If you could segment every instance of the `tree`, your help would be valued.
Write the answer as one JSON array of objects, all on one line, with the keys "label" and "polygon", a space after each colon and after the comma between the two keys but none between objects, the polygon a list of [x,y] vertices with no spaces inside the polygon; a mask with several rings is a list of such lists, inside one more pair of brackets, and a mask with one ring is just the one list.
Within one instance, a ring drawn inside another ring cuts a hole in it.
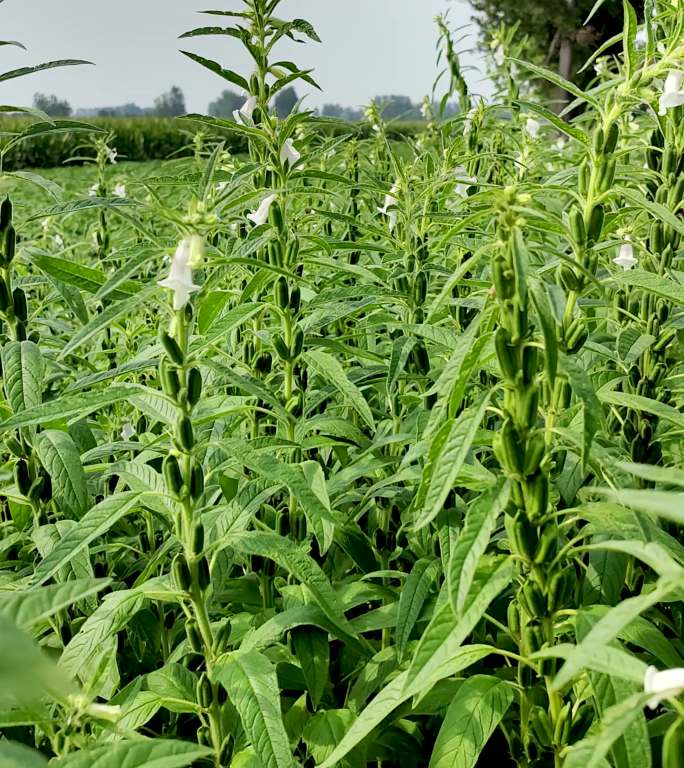
[{"label": "tree", "polygon": [[186,113],[185,99],[183,92],[179,87],[174,85],[168,92],[164,93],[155,100],[154,105],[154,111],[157,116],[164,117],[175,117],[180,116]]},{"label": "tree", "polygon": [[232,117],[234,111],[240,109],[244,101],[244,97],[226,88],[216,100],[210,103],[208,110],[210,115],[221,118],[227,118]]},{"label": "tree", "polygon": [[274,104],[276,113],[279,118],[286,118],[291,114],[299,99],[296,92],[295,88],[291,86],[282,90],[276,95]]},{"label": "tree", "polygon": [[421,115],[420,110],[411,100],[408,96],[402,95],[387,95],[376,97],[374,100],[380,109],[385,120],[401,119],[408,120],[421,120]]},{"label": "tree", "polygon": [[[606,0],[586,25],[585,21],[595,4],[595,0],[501,0],[471,0],[471,4],[477,13],[476,19],[483,31],[483,35],[487,41],[494,30],[504,23],[508,28],[518,23],[516,38],[529,37],[530,48],[525,55],[554,69],[566,79],[582,85],[592,75],[591,71],[579,78],[578,71],[588,56],[604,42],[621,31],[623,23],[623,9],[622,0]],[[643,0],[637,0],[631,4],[643,15]]]},{"label": "tree", "polygon": [[54,95],[35,93],[33,102],[35,108],[39,109],[52,117],[69,117],[72,113],[72,109],[68,101],[61,99]]}]

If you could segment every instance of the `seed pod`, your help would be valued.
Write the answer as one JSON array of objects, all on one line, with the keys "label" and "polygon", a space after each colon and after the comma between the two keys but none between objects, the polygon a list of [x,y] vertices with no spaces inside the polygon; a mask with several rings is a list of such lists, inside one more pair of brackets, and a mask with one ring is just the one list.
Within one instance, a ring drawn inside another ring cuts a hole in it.
[{"label": "seed pod", "polygon": [[219,629],[215,636],[215,641],[214,645],[216,653],[222,653],[227,649],[232,631],[232,625],[230,620],[226,620],[222,626]]},{"label": "seed pod", "polygon": [[274,228],[279,232],[283,232],[284,228],[283,211],[278,201],[274,201],[271,205],[269,211],[269,221]]},{"label": "seed pod", "polygon": [[189,417],[185,415],[181,415],[176,422],[176,432],[179,443],[185,451],[191,451],[195,443],[192,423]]},{"label": "seed pod", "polygon": [[166,358],[162,358],[159,367],[159,376],[164,394],[174,399],[176,399],[180,389],[180,381],[178,373],[176,369],[170,367]]},{"label": "seed pod", "polygon": [[595,155],[602,155],[604,151],[605,141],[605,137],[604,132],[601,126],[597,126],[594,132],[593,139],[593,151]]},{"label": "seed pod", "polygon": [[286,265],[289,266],[297,262],[298,257],[300,248],[300,244],[298,238],[294,238],[288,242],[286,250]]},{"label": "seed pod", "polygon": [[521,623],[520,620],[520,614],[518,606],[515,600],[510,600],[507,611],[507,624],[509,629],[514,636],[519,635]]},{"label": "seed pod", "polygon": [[254,367],[257,372],[263,375],[270,373],[272,366],[272,359],[270,354],[266,352],[259,354],[254,363]]},{"label": "seed pod", "polygon": [[549,493],[549,483],[548,478],[541,472],[528,481],[528,495],[526,509],[528,515],[531,521],[536,521],[543,517],[546,513],[548,507]]},{"label": "seed pod", "polygon": [[203,646],[201,636],[196,621],[193,619],[187,619],[185,626],[186,634],[191,650],[198,654],[203,654]]},{"label": "seed pod", "polygon": [[426,302],[428,287],[427,275],[422,271],[417,274],[415,281],[414,296],[415,303],[418,305],[422,305]]},{"label": "seed pod", "polygon": [[566,339],[566,345],[568,353],[572,355],[578,354],[585,344],[588,339],[589,334],[587,329],[581,325],[576,327],[573,333]]},{"label": "seed pod", "polygon": [[17,321],[15,328],[16,341],[27,341],[27,329],[25,323],[21,322],[22,321]]},{"label": "seed pod", "polygon": [[188,376],[187,395],[187,402],[194,407],[199,401],[202,391],[202,377],[199,369],[193,367],[189,372]]},{"label": "seed pod", "polygon": [[304,342],[304,333],[301,327],[298,326],[295,330],[293,336],[292,348],[291,355],[291,360],[296,360],[301,354],[303,350]]},{"label": "seed pod", "polygon": [[195,463],[192,468],[189,488],[192,499],[196,501],[201,497],[204,491],[204,472],[202,467],[199,463]]},{"label": "seed pod", "polygon": [[540,650],[544,644],[544,640],[543,633],[540,626],[533,624],[528,624],[523,631],[523,644],[527,655],[530,655]]},{"label": "seed pod", "polygon": [[580,288],[581,281],[574,269],[569,264],[561,264],[558,268],[557,274],[559,282],[566,291],[576,291]]},{"label": "seed pod", "polygon": [[205,532],[204,525],[200,522],[196,524],[193,530],[192,547],[193,554],[198,556],[202,554],[204,550]]},{"label": "seed pod", "polygon": [[299,312],[301,304],[301,290],[299,286],[295,286],[290,293],[289,307],[293,314],[297,314]]},{"label": "seed pod", "polygon": [[206,709],[210,707],[213,701],[213,692],[211,683],[206,673],[204,671],[199,678],[196,687],[196,699],[200,706]]},{"label": "seed pod", "polygon": [[522,364],[523,382],[525,385],[529,385],[533,382],[538,371],[538,349],[536,346],[527,344],[523,347],[522,358]]},{"label": "seed pod", "polygon": [[281,276],[277,280],[274,286],[274,298],[278,307],[283,310],[288,308],[289,304],[289,289],[286,277]]},{"label": "seed pod", "polygon": [[593,207],[589,216],[588,222],[585,221],[588,239],[592,243],[599,241],[600,239],[603,228],[604,216],[605,216],[603,207],[600,204]]},{"label": "seed pod", "polygon": [[0,235],[4,235],[11,223],[13,214],[12,205],[10,198],[6,197],[0,206]]},{"label": "seed pod", "polygon": [[553,735],[554,731],[547,711],[538,706],[534,706],[531,713],[530,721],[532,729],[537,740],[542,747],[549,749],[553,744]]},{"label": "seed pod", "polygon": [[16,251],[16,232],[13,226],[10,224],[5,233],[4,238],[4,262],[8,265],[13,261]]},{"label": "seed pod", "polygon": [[20,321],[25,322],[28,320],[28,307],[25,293],[21,288],[17,287],[14,290],[12,295],[15,315]]},{"label": "seed pod", "polygon": [[197,571],[197,580],[200,591],[205,591],[211,583],[209,564],[206,557],[202,555],[196,563]]},{"label": "seed pod", "polygon": [[650,238],[650,249],[653,253],[658,254],[662,252],[665,246],[664,232],[663,223],[659,221],[655,221],[651,224],[649,240]]},{"label": "seed pod", "polygon": [[28,496],[32,483],[29,468],[27,462],[21,458],[15,465],[14,470],[14,474],[15,482],[20,493],[24,496]]},{"label": "seed pod", "polygon": [[162,465],[163,473],[167,487],[172,493],[178,495],[183,485],[183,479],[179,464],[175,455],[169,454],[164,459]]},{"label": "seed pod", "polygon": [[539,386],[533,385],[523,392],[519,393],[519,397],[517,403],[518,419],[518,423],[532,426],[536,422],[539,408]]},{"label": "seed pod", "polygon": [[587,193],[589,188],[590,170],[588,164],[586,160],[583,160],[579,168],[578,175],[578,186],[580,193],[585,197]]},{"label": "seed pod", "polygon": [[529,521],[525,515],[519,513],[511,525],[513,536],[516,542],[518,553],[527,559],[531,561],[538,547],[538,529]]},{"label": "seed pod", "polygon": [[9,450],[15,457],[22,458],[25,456],[25,452],[20,442],[12,435],[11,435],[5,439],[6,445]]},{"label": "seed pod", "polygon": [[515,381],[519,368],[514,349],[510,346],[510,335],[504,327],[499,327],[496,332],[495,337],[495,347],[500,367],[505,378],[512,382]]},{"label": "seed pod", "polygon": [[519,474],[523,471],[525,457],[523,448],[520,438],[513,422],[509,417],[504,422],[501,429],[502,448],[504,452],[506,468],[513,474]]},{"label": "seed pod", "polygon": [[670,329],[662,334],[654,344],[652,348],[654,352],[659,353],[666,349],[675,338],[676,336],[676,332],[674,329]]},{"label": "seed pod", "polygon": [[570,229],[573,239],[578,246],[583,247],[586,243],[587,235],[583,215],[578,207],[574,207],[569,214],[569,219]]},{"label": "seed pod", "polygon": [[9,290],[6,283],[4,279],[0,277],[0,312],[6,313],[12,305],[12,301]]},{"label": "seed pod", "polygon": [[186,560],[184,556],[179,553],[174,559],[172,569],[173,580],[175,584],[181,591],[188,592],[190,591],[192,584],[190,571]]},{"label": "seed pod", "polygon": [[556,525],[551,523],[544,526],[539,537],[539,543],[533,561],[536,564],[542,564],[554,558],[558,542],[558,531]]},{"label": "seed pod", "polygon": [[524,476],[530,476],[536,474],[540,467],[541,463],[546,451],[546,443],[543,431],[536,431],[529,437],[525,453],[523,472]]},{"label": "seed pod", "polygon": [[176,365],[183,365],[184,361],[184,356],[182,351],[176,340],[165,331],[160,334],[160,338],[162,345],[168,356]]},{"label": "seed pod", "polygon": [[202,746],[208,747],[212,746],[212,741],[210,729],[207,725],[201,725],[197,731],[197,739],[198,743]]},{"label": "seed pod", "polygon": [[272,335],[272,342],[278,355],[282,360],[286,362],[290,360],[290,351],[285,343],[282,338],[280,334],[277,333]]},{"label": "seed pod", "polygon": [[616,149],[619,138],[619,127],[617,122],[613,122],[608,128],[605,135],[604,145],[603,150],[604,154],[612,154]]},{"label": "seed pod", "polygon": [[543,618],[546,614],[546,605],[544,596],[538,586],[532,582],[527,582],[522,588],[518,595],[519,602],[531,619]]}]

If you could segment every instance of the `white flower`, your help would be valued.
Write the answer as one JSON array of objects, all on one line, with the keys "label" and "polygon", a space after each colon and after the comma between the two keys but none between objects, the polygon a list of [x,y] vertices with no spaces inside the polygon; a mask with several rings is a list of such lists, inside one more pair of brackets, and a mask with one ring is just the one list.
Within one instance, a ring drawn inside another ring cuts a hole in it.
[{"label": "white flower", "polygon": [[648,704],[649,708],[656,709],[662,700],[674,698],[684,691],[684,668],[675,668],[662,671],[658,671],[655,667],[649,666],[646,672],[644,682],[644,690],[646,694],[653,695]]},{"label": "white flower", "polygon": [[252,212],[247,215],[247,218],[257,226],[265,224],[268,219],[270,208],[277,198],[277,194],[271,194],[264,199],[259,206],[256,211]]},{"label": "white flower", "polygon": [[493,54],[494,61],[497,67],[502,67],[504,63],[505,59],[505,53],[503,45],[499,42],[494,49]]},{"label": "white flower", "polygon": [[608,73],[609,69],[608,58],[603,56],[596,59],[594,66],[595,74],[600,77]]},{"label": "white flower", "polygon": [[223,192],[227,189],[229,182],[225,181],[224,181],[216,183],[215,189],[219,194]]},{"label": "white flower", "polygon": [[460,197],[466,197],[468,189],[474,184],[477,183],[477,179],[469,175],[464,166],[457,166],[454,170],[454,174],[458,180],[454,190],[456,195]]},{"label": "white flower", "polygon": [[300,152],[295,148],[291,139],[287,139],[282,148],[280,154],[280,159],[282,164],[285,165],[295,166],[301,157]]},{"label": "white flower", "polygon": [[122,440],[129,441],[132,437],[136,435],[136,430],[134,426],[130,422],[126,422],[123,426],[121,433]]},{"label": "white flower", "polygon": [[559,137],[556,142],[555,145],[556,150],[560,152],[564,152],[565,149],[567,144],[567,140],[563,137]]},{"label": "white flower", "polygon": [[116,164],[118,155],[118,151],[114,148],[106,148],[107,157],[112,164]]},{"label": "white flower", "polygon": [[90,197],[94,197],[98,195],[99,187],[99,183],[94,183],[89,190],[89,193],[88,193]]},{"label": "white flower", "polygon": [[427,119],[429,115],[429,102],[427,101],[423,101],[420,108],[420,112],[423,118]]},{"label": "white flower", "polygon": [[173,305],[174,310],[183,309],[187,303],[191,294],[201,289],[192,280],[192,269],[190,265],[191,251],[191,241],[186,237],[179,244],[172,261],[169,276],[157,284],[174,292]]},{"label": "white flower", "polygon": [[64,244],[64,240],[60,234],[55,234],[52,239],[54,244],[55,245],[59,248],[63,248]]},{"label": "white flower", "polygon": [[253,114],[258,102],[257,97],[248,95],[246,101],[240,109],[233,112],[233,115],[235,122],[247,125],[252,122]]},{"label": "white flower", "polygon": [[619,266],[624,270],[627,271],[633,268],[639,261],[634,256],[634,250],[631,243],[624,243],[621,247],[618,256],[612,262]]},{"label": "white flower", "polygon": [[120,183],[115,186],[113,193],[114,196],[120,198],[126,198],[126,187],[124,183]]},{"label": "white flower", "polygon": [[648,40],[648,29],[644,26],[639,29],[635,37],[635,44],[637,48],[641,49],[647,46]]},{"label": "white flower", "polygon": [[673,70],[668,74],[659,103],[659,115],[664,116],[668,109],[675,108],[684,104],[684,71]]},{"label": "white flower", "polygon": [[532,117],[528,117],[525,126],[525,130],[528,135],[532,138],[536,138],[538,134],[542,124]]},{"label": "white flower", "polygon": [[388,216],[390,229],[394,229],[397,221],[397,210],[389,210],[394,206],[398,205],[398,201],[395,196],[398,191],[398,184],[394,184],[389,193],[385,195],[384,203],[382,207],[377,208],[377,211],[382,214]]},{"label": "white flower", "polygon": [[50,218],[46,218],[42,220],[41,224],[44,234],[49,229],[50,225]]},{"label": "white flower", "polygon": [[463,125],[463,131],[464,135],[469,134],[472,129],[474,118],[478,111],[477,107],[472,107],[469,111],[466,116]]}]

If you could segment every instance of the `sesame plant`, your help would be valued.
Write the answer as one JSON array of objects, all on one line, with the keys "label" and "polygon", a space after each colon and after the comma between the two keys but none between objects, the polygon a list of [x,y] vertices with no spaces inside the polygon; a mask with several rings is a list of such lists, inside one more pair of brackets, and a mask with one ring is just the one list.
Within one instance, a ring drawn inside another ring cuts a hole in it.
[{"label": "sesame plant", "polygon": [[[225,60],[185,51],[200,75],[215,76],[244,91],[244,103],[229,121],[193,113],[178,130],[195,125],[191,154],[151,165],[114,164],[116,137],[84,125],[38,122],[28,131],[86,131],[83,167],[4,176],[0,214],[0,441],[0,765],[15,768],[190,766],[213,768],[441,768],[680,768],[684,759],[684,406],[682,246],[684,242],[684,8],[679,0],[647,0],[643,18],[624,0],[624,29],[584,65],[596,75],[585,91],[526,57],[526,41],[505,27],[491,32],[488,50],[495,96],[485,100],[458,57],[462,41],[443,16],[436,21],[439,74],[424,103],[425,131],[396,142],[379,104],[371,103],[361,126],[320,118],[302,101],[288,117],[276,116],[273,97],[293,83],[318,88],[312,72],[285,58],[283,42],[324,46],[310,22],[289,18],[281,0],[246,0],[204,13],[211,23],[181,35],[200,51],[207,36],[225,40]],[[238,46],[249,66],[238,72],[229,63]],[[562,112],[541,94],[568,93]],[[238,136],[247,152],[230,153]]]}]

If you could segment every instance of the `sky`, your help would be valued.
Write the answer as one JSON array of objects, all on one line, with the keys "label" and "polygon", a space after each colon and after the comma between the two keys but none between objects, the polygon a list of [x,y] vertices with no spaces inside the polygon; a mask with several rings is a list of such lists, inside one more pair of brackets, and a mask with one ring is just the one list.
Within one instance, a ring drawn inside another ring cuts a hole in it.
[{"label": "sky", "polygon": [[[0,7],[2,38],[21,41],[29,51],[7,46],[0,47],[1,72],[54,59],[73,58],[91,60],[95,65],[38,73],[25,78],[0,83],[0,104],[29,105],[35,92],[52,93],[68,100],[74,109],[113,106],[131,102],[150,107],[157,96],[175,84],[184,90],[188,111],[205,111],[225,86],[234,88],[179,53],[181,47],[219,61],[226,67],[249,75],[249,61],[237,41],[229,37],[177,40],[179,34],[194,27],[221,24],[223,19],[198,14],[196,10],[211,7],[231,11],[240,8],[239,0],[135,0],[6,0]],[[352,106],[362,105],[378,94],[404,94],[419,102],[430,90],[437,71],[435,57],[436,29],[433,17],[448,10],[453,28],[470,23],[472,13],[466,2],[459,0],[284,0],[281,18],[305,18],[313,24],[324,43],[296,45],[287,41],[277,50],[281,58],[293,60],[303,68],[312,68],[324,94],[313,92],[304,104],[312,108],[329,102]],[[465,71],[475,93],[488,91],[481,73]],[[463,55],[463,67],[482,66],[476,52]],[[474,47],[475,26],[472,37],[463,47]],[[299,86],[300,97],[307,90]]]}]

